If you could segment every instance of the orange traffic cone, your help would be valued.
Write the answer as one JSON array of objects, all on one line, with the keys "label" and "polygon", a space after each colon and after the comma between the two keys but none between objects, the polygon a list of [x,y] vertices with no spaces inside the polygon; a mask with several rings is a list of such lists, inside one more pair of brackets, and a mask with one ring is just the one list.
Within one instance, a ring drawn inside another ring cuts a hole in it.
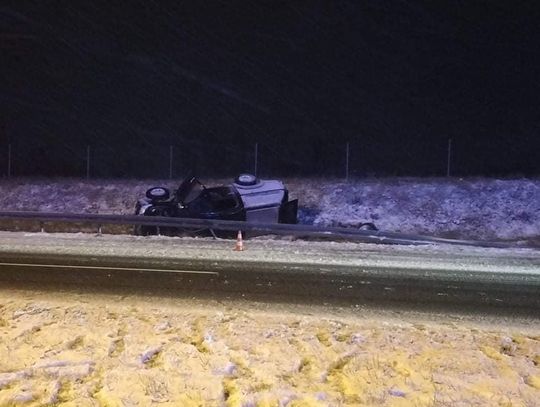
[{"label": "orange traffic cone", "polygon": [[237,236],[237,239],[234,251],[244,251],[244,247],[243,242],[242,233],[239,229]]}]

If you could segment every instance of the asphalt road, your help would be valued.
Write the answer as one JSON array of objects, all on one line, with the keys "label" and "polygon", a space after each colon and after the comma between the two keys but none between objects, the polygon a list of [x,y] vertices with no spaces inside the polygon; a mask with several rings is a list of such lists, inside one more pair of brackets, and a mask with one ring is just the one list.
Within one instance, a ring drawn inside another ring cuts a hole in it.
[{"label": "asphalt road", "polygon": [[434,247],[420,248],[341,243],[271,241],[246,241],[247,251],[239,253],[231,250],[234,242],[221,240],[123,237],[80,235],[49,235],[14,233],[0,233],[0,282],[5,285],[12,284],[19,285],[36,284],[44,286],[55,284],[108,289],[133,288],[140,290],[165,289],[182,296],[220,296],[302,302],[359,304],[383,302],[399,302],[418,305],[441,305],[491,308],[497,312],[503,309],[528,310],[535,314],[540,308],[540,252],[532,250],[479,249]]}]

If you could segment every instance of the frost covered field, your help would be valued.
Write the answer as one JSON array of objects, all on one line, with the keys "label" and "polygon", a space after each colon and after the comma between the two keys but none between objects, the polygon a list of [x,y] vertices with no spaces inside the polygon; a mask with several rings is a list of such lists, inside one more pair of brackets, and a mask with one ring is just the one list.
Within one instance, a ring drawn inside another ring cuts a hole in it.
[{"label": "frost covered field", "polygon": [[118,407],[123,406],[252,407],[399,406],[536,406],[540,396],[540,332],[537,325],[522,325],[511,319],[497,324],[437,316],[435,322],[400,313],[376,314],[367,309],[325,309],[309,307],[288,308],[248,302],[182,300],[173,298],[116,294],[62,292],[55,296],[47,291],[0,289],[0,406]]},{"label": "frost covered field", "polygon": [[[468,179],[448,178],[410,178],[356,179],[346,183],[342,180],[290,178],[284,180],[292,196],[300,200],[300,222],[322,226],[341,225],[352,225],[362,222],[374,222],[380,230],[433,235],[442,237],[491,240],[498,239],[540,239],[540,179],[510,179],[506,180],[477,178]],[[147,187],[159,185],[176,188],[182,180],[115,180],[35,179],[15,178],[10,180],[4,179],[0,181],[0,210],[33,210],[44,211],[131,214],[137,197],[143,196]],[[229,178],[217,180],[203,180],[208,186],[230,182]]]}]

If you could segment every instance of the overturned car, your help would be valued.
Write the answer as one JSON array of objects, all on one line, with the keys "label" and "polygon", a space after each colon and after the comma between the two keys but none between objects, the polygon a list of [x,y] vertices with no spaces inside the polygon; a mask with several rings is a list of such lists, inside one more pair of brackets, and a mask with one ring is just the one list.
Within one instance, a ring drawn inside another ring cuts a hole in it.
[{"label": "overturned car", "polygon": [[[190,176],[183,181],[177,190],[172,193],[167,187],[154,187],[146,190],[146,196],[137,201],[135,215],[207,219],[230,220],[266,223],[285,223],[292,224],[297,223],[298,200],[289,200],[288,191],[280,180],[262,180],[251,174],[240,174],[232,184],[207,188],[196,177]],[[135,230],[135,234],[144,235],[157,233],[156,226],[138,226]],[[165,232],[169,234],[183,233],[177,228]]]}]

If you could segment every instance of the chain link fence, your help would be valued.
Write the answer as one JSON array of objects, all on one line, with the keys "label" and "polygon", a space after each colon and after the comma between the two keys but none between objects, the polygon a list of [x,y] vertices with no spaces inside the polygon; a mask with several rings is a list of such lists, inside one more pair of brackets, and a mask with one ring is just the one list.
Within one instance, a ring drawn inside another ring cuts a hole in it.
[{"label": "chain link fence", "polygon": [[[254,173],[260,176],[311,176],[341,178],[379,176],[456,176],[469,173],[467,161],[483,160],[482,153],[468,151],[466,146],[461,146],[454,142],[442,143],[434,149],[432,145],[421,146],[408,144],[404,141],[390,146],[382,142],[359,143],[355,142],[322,144],[318,143],[299,144],[292,140],[287,146],[265,142],[206,144],[196,140],[188,142],[182,139],[182,143],[162,145],[138,141],[121,147],[111,144],[77,144],[43,145],[38,142],[30,145],[16,142],[2,145],[0,149],[1,177],[32,176],[94,178],[181,178],[188,174],[204,177],[228,177],[244,172]],[[494,153],[486,149],[486,154]]]}]

